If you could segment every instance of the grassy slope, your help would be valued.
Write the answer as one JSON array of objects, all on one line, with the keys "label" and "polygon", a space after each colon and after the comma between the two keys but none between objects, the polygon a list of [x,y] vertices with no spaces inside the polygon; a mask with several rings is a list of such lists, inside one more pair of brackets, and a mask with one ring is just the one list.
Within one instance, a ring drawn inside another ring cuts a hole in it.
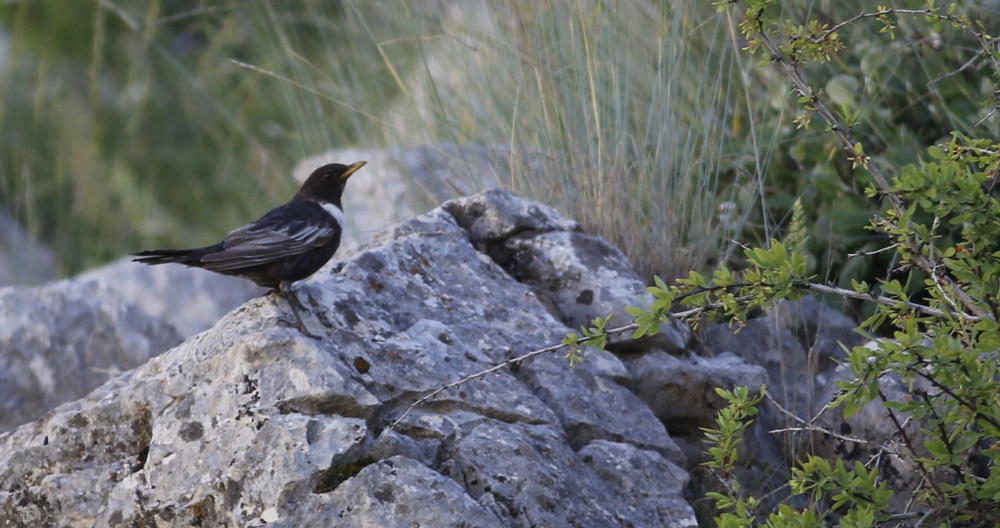
[{"label": "grassy slope", "polygon": [[[576,1],[401,2],[397,0],[244,2],[80,0],[72,13],[58,0],[0,4],[0,20],[9,32],[10,49],[0,81],[0,203],[58,251],[68,274],[144,246],[206,243],[291,194],[290,168],[300,158],[340,146],[414,144],[493,145],[513,152],[514,163],[502,166],[501,183],[524,195],[550,203],[625,249],[644,275],[674,276],[734,257],[733,239],[754,243],[778,233],[793,198],[804,195],[817,225],[814,250],[822,266],[841,267],[830,255],[871,243],[852,219],[867,218],[872,206],[859,196],[863,181],[848,171],[821,131],[796,132],[783,112],[792,106],[785,82],[774,70],[744,63],[729,15],[700,0],[612,2]],[[861,102],[868,129],[884,140],[886,157],[907,161],[939,130],[968,125],[977,114],[975,82],[950,80],[939,85],[937,105],[929,107],[906,75],[931,77],[948,65],[948,53],[930,53],[904,27],[891,55],[859,33],[844,36],[859,44],[815,77],[827,90]],[[472,165],[464,176],[472,187],[480,176]]]}]

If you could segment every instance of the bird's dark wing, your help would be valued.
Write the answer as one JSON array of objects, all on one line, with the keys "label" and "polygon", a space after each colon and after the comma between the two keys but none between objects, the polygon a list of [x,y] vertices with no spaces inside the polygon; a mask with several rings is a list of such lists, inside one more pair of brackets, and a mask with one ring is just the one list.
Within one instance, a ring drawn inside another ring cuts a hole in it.
[{"label": "bird's dark wing", "polygon": [[201,258],[205,268],[214,271],[236,270],[269,263],[302,253],[326,244],[341,234],[341,225],[317,203],[306,201],[290,203],[273,210],[257,221],[238,228],[228,234],[222,242],[223,250],[207,254]]}]

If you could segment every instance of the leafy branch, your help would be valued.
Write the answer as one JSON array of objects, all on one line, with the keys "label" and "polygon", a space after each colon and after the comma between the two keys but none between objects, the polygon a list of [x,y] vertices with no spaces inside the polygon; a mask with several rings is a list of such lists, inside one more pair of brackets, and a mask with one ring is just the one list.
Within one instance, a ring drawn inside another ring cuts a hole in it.
[{"label": "leafy branch", "polygon": [[[890,184],[880,167],[866,154],[862,143],[813,89],[800,68],[798,57],[804,55],[811,59],[829,60],[829,55],[841,48],[835,32],[827,28],[820,31],[818,25],[809,26],[815,37],[801,38],[803,31],[790,23],[768,24],[764,15],[766,8],[775,0],[734,0],[730,2],[741,6],[745,19],[740,25],[741,30],[750,43],[747,48],[751,53],[762,49],[768,53],[770,61],[778,64],[792,82],[801,102],[808,111],[818,113],[829,125],[829,129],[841,140],[848,157],[855,167],[861,166],[871,174],[877,186],[878,193],[889,200],[892,210],[882,226],[887,233],[894,236],[912,254],[913,262],[939,283],[940,289],[954,295],[965,308],[979,318],[995,321],[995,315],[983,307],[949,276],[935,273],[939,264],[921,253],[921,243],[911,231],[899,228],[899,220],[909,220],[908,209]],[[890,10],[880,8],[877,12],[856,16],[855,21],[870,17],[882,19],[893,13],[907,14],[907,10]],[[786,46],[779,46],[771,34],[772,29],[778,32],[793,33]],[[987,34],[973,31],[974,36],[978,34],[986,52],[995,39]],[[944,19],[969,27],[968,18],[948,16]],[[927,16],[935,15],[933,8],[926,10],[908,10]]]},{"label": "leafy branch", "polygon": [[[773,239],[770,249],[756,248],[744,250],[751,268],[742,273],[733,272],[723,267],[716,271],[711,281],[693,270],[687,278],[677,279],[677,285],[669,286],[659,277],[654,278],[655,285],[647,288],[655,301],[647,308],[629,306],[625,310],[635,318],[634,322],[610,329],[605,327],[613,316],[595,318],[591,327],[581,328],[580,334],[570,333],[560,343],[524,353],[441,386],[414,401],[388,428],[394,429],[416,408],[444,392],[538,356],[566,350],[565,356],[572,368],[584,360],[583,346],[601,351],[605,348],[608,337],[633,332],[634,339],[658,333],[662,324],[674,319],[698,326],[706,316],[732,318],[742,325],[751,309],[763,307],[780,299],[794,299],[805,293],[832,294],[869,301],[901,309],[913,311],[936,317],[954,317],[971,322],[979,321],[976,316],[948,311],[869,292],[867,285],[860,285],[865,293],[811,282],[801,275],[805,273],[805,257],[799,253],[789,253],[785,244]],[[671,311],[675,305],[686,306],[687,310]],[[889,288],[902,288],[897,284]]]},{"label": "leafy branch", "polygon": [[[959,70],[986,56],[1000,70],[1000,54],[995,51],[997,41],[979,23],[957,13],[954,4],[944,15],[931,3],[921,10],[878,8],[830,26],[811,21],[803,26],[767,15],[774,0],[734,0],[744,14],[740,27],[750,53],[763,52],[787,74],[808,116],[796,121],[805,126],[814,113],[825,119],[855,168],[862,167],[872,175],[874,185],[865,192],[870,197],[882,196],[890,206],[883,216],[874,215],[869,228],[888,234],[900,267],[895,272],[923,271],[923,302],[912,303],[907,292],[914,275],[880,283],[881,291],[877,296],[868,284],[853,282],[853,291],[810,284],[798,277],[786,284],[768,259],[759,258],[755,264],[765,264],[766,281],[750,281],[743,293],[751,296],[761,287],[765,298],[782,293],[788,287],[876,302],[876,313],[860,326],[892,330],[890,339],[879,340],[874,348],[854,347],[845,362],[854,377],[838,382],[840,393],[826,408],[842,407],[845,420],[868,405],[877,405],[891,422],[898,445],[891,450],[877,440],[859,444],[877,458],[889,454],[911,465],[922,479],[912,494],[920,511],[888,512],[892,492],[871,467],[833,463],[811,454],[800,454],[789,481],[793,494],[807,496],[807,506],[798,511],[783,503],[770,515],[767,526],[819,526],[835,521],[844,526],[864,526],[919,518],[916,526],[937,522],[946,527],[958,522],[989,526],[1000,522],[1000,442],[1000,355],[1000,328],[997,324],[1000,292],[1000,202],[992,195],[1000,174],[1000,142],[952,133],[952,141],[926,149],[931,160],[894,169],[895,177],[887,178],[883,167],[866,153],[850,124],[839,117],[810,85],[801,68],[803,64],[828,61],[845,46],[837,32],[868,18],[879,21],[885,34],[894,37],[894,17],[908,16],[924,20],[936,31],[945,23],[974,37],[981,48]],[[753,526],[753,500],[739,498],[736,486],[726,486],[726,492],[715,497],[722,514],[715,519],[724,526]],[[802,425],[772,432],[820,432],[850,443],[860,441],[816,427],[814,423],[796,419]],[[889,376],[909,390],[894,400],[879,385]],[[795,278],[799,269],[790,257],[781,266]],[[914,421],[920,425],[920,434],[913,434]],[[988,469],[974,468],[973,458]],[[847,107],[840,113],[850,117],[853,112]]]}]

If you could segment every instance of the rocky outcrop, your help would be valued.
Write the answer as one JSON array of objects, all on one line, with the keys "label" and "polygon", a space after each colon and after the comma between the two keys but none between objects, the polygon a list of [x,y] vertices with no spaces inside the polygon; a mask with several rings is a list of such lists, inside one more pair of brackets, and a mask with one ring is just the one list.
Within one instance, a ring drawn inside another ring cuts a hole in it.
[{"label": "rocky outcrop", "polygon": [[[317,341],[274,322],[288,307],[273,296],[257,297],[224,317],[214,327],[100,387],[88,396],[55,409],[39,421],[0,436],[0,517],[15,525],[436,526],[695,526],[693,511],[680,492],[687,485],[686,460],[660,419],[626,386],[632,379],[625,365],[611,353],[571,370],[559,354],[539,357],[442,393],[412,410],[394,429],[387,427],[420,396],[504,359],[557,342],[569,330],[533,288],[516,280],[477,248],[456,211],[501,204],[532,207],[498,190],[448,205],[383,231],[351,256],[331,264],[298,285],[298,295],[310,308],[304,323],[322,338]],[[538,233],[572,232],[571,222],[534,203],[533,220],[518,224],[518,234],[505,225],[485,226],[511,216],[500,210],[482,216],[486,230],[498,234],[497,241]],[[603,259],[581,259],[581,265],[602,266]]]},{"label": "rocky outcrop", "polygon": [[[795,409],[807,394],[802,385],[829,390],[841,343],[855,344],[851,321],[813,300],[782,304],[735,335],[727,325],[709,327],[697,343],[683,325],[664,325],[664,335],[634,343],[626,336],[573,369],[560,354],[540,355],[442,392],[415,408],[413,402],[449,383],[556,342],[592,318],[649,301],[642,282],[621,252],[546,206],[495,190],[452,201],[382,232],[296,286],[313,339],[275,322],[289,307],[274,296],[257,296],[224,316],[210,328],[156,357],[180,338],[174,326],[193,332],[255,292],[235,291],[246,284],[171,266],[148,268],[122,262],[43,289],[0,289],[0,333],[14,327],[4,342],[23,343],[23,365],[0,374],[2,380],[49,379],[36,392],[71,383],[81,364],[57,358],[112,354],[111,365],[146,363],[105,383],[84,398],[48,410],[59,401],[42,401],[32,417],[42,418],[0,436],[0,518],[13,526],[500,526],[693,526],[697,524],[684,490],[705,489],[706,482],[690,482],[688,473],[702,458],[701,427],[711,427],[722,403],[714,388],[770,384],[776,399]],[[770,432],[785,420],[765,405],[743,443],[741,478],[777,488],[787,471],[789,446]],[[122,298],[163,316],[161,323]],[[114,367],[89,368],[106,376],[113,374]],[[851,447],[831,442],[833,452]]]},{"label": "rocky outcrop", "polygon": [[707,329],[702,339],[704,349],[719,353],[728,351],[735,352],[746,362],[764,367],[770,381],[770,392],[787,408],[799,416],[813,416],[831,400],[823,395],[834,378],[837,362],[847,358],[843,347],[851,348],[865,343],[863,336],[855,332],[856,325],[846,316],[812,298],[807,298],[800,301],[779,303],[768,315],[748,321],[742,328],[726,324],[717,324]]},{"label": "rocky outcrop", "polygon": [[38,419],[57,405],[80,398],[103,383],[143,363],[153,356],[179,343],[182,337],[168,324],[157,319],[98,284],[63,281],[44,287],[0,288],[0,414],[0,431],[6,431],[24,423]]},{"label": "rocky outcrop", "polygon": [[[489,192],[449,202],[445,207],[470,234],[471,241],[516,280],[531,287],[553,315],[569,327],[576,329],[589,325],[594,318],[613,315],[607,329],[629,323],[625,307],[631,305],[652,303],[652,297],[646,290],[646,286],[623,253],[600,237],[580,232],[579,224],[562,218],[555,210],[541,204],[526,202],[507,193]],[[673,321],[663,325],[656,336],[637,341],[626,335],[613,336],[609,341],[611,349],[628,349],[632,351],[651,348],[659,348],[675,352],[684,351],[690,338],[690,331],[685,325]]]},{"label": "rocky outcrop", "polygon": [[127,257],[75,276],[76,282],[91,282],[99,284],[102,291],[108,291],[173,326],[181,336],[189,337],[212,326],[224,315],[238,307],[248,300],[268,292],[246,280],[214,273],[200,269],[174,265],[152,266],[132,262],[131,257]]},{"label": "rocky outcrop", "polygon": [[266,292],[247,281],[180,266],[149,267],[123,259],[72,278],[40,287],[16,287],[0,288],[0,426],[0,433],[38,418],[59,404],[81,398],[108,380],[142,364],[150,358],[180,343],[184,338],[207,328],[247,300]]}]

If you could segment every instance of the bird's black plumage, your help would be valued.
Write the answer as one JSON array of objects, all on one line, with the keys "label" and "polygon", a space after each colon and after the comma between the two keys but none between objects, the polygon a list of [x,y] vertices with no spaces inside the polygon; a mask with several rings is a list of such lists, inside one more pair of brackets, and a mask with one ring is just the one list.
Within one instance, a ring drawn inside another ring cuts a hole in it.
[{"label": "bird's black plumage", "polygon": [[179,250],[161,249],[133,253],[134,261],[152,265],[168,263],[176,263],[249,279],[261,286],[275,289],[288,300],[298,320],[297,325],[306,333],[297,311],[301,306],[297,299],[288,295],[291,283],[310,276],[323,266],[334,254],[339,246],[342,230],[343,213],[341,199],[348,178],[366,163],[362,161],[351,165],[329,164],[316,169],[289,202],[272,210],[256,221],[233,230],[219,243],[205,247]]}]

